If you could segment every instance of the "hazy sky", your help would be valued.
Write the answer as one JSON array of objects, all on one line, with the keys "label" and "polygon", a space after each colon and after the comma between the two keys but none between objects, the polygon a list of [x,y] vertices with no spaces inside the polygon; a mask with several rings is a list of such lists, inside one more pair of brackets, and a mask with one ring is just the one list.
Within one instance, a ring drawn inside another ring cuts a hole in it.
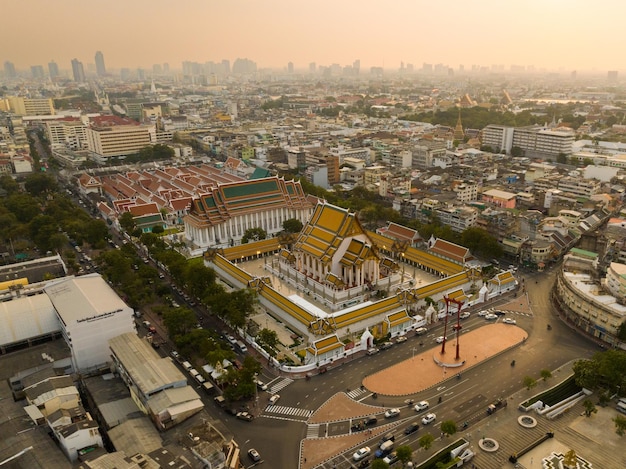
[{"label": "hazy sky", "polygon": [[10,60],[20,69],[55,60],[62,69],[70,69],[70,59],[76,57],[86,65],[94,62],[95,51],[102,50],[108,69],[144,67],[151,68],[152,64],[168,62],[171,69],[179,69],[183,60],[202,62],[229,59],[232,63],[237,57],[253,59],[259,67],[285,67],[291,60],[297,69],[307,68],[309,63],[347,65],[360,58],[362,71],[376,65],[397,70],[402,60],[420,69],[423,63],[442,63],[451,67],[500,64],[533,65],[539,68],[570,70],[624,70],[624,21],[626,14],[626,0],[442,0],[313,0],[309,1],[289,0],[1,0],[0,61]]}]

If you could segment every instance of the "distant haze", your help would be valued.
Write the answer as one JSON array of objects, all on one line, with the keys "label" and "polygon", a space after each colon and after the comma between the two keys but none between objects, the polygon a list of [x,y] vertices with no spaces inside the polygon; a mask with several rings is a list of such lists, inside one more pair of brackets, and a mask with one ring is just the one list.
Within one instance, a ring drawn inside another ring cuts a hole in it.
[{"label": "distant haze", "polygon": [[94,53],[99,50],[103,52],[107,70],[138,67],[151,68],[153,64],[169,63],[171,69],[180,69],[182,61],[206,62],[247,58],[256,62],[259,68],[284,68],[292,61],[296,71],[307,69],[310,62],[327,66],[333,64],[350,65],[358,58],[363,72],[374,66],[397,70],[402,62],[420,70],[423,63],[442,64],[457,70],[462,63],[467,71],[473,65],[503,65],[506,71],[514,65],[550,70],[604,71],[625,69],[623,24],[626,17],[626,0],[597,0],[593,2],[578,0],[392,0],[382,1],[360,0],[181,0],[110,0],[102,2],[87,0],[6,0],[0,5],[3,19],[0,29],[0,65],[8,59],[21,69],[55,60],[61,69],[69,69],[71,58],[77,58],[86,65],[94,63]]}]

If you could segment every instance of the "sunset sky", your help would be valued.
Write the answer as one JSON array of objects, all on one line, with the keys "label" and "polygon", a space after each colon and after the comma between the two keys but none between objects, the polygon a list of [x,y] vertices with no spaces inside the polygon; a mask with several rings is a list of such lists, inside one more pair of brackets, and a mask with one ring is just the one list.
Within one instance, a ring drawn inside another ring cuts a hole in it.
[{"label": "sunset sky", "polygon": [[626,0],[597,0],[593,2],[577,0],[449,0],[445,2],[428,0],[318,0],[305,2],[297,0],[109,0],[101,2],[89,0],[4,0],[0,9],[3,18],[0,28],[0,62],[11,61],[21,69],[55,60],[62,69],[69,69],[71,58],[77,58],[86,65],[93,63],[95,51],[102,50],[108,69],[150,67],[156,63],[169,63],[171,69],[180,69],[183,60],[203,62],[248,58],[256,62],[259,68],[284,68],[290,60],[298,70],[307,68],[309,63],[347,65],[360,58],[362,71],[374,65],[396,70],[402,61],[420,69],[423,63],[441,63],[451,67],[502,64],[507,71],[512,64],[555,70],[604,71],[625,69],[623,21],[626,16]]}]

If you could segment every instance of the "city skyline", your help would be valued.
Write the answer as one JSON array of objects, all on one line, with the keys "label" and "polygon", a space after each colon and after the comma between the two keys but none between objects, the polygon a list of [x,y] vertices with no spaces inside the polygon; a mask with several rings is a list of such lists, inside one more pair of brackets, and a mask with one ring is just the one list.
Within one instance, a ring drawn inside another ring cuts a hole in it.
[{"label": "city skyline", "polygon": [[213,2],[193,1],[173,5],[163,0],[112,1],[103,6],[77,0],[64,0],[65,9],[44,0],[33,0],[27,3],[11,2],[2,6],[6,18],[28,18],[28,33],[24,32],[21,21],[7,21],[0,32],[0,41],[5,44],[0,61],[11,61],[20,71],[55,60],[61,70],[69,70],[74,57],[85,64],[93,64],[95,51],[102,51],[109,70],[140,67],[151,68],[153,64],[169,63],[172,69],[180,69],[183,61],[203,62],[247,58],[257,63],[259,68],[287,69],[290,61],[296,71],[307,70],[311,62],[326,66],[334,64],[349,65],[358,59],[364,72],[373,67],[398,70],[402,62],[420,70],[423,63],[443,64],[451,68],[500,65],[507,71],[513,65],[547,70],[604,72],[626,68],[613,52],[612,44],[620,44],[620,19],[626,15],[626,2],[599,0],[592,10],[580,0],[511,0],[504,5],[497,1],[432,3],[421,0],[396,0],[383,10],[378,2],[346,0],[341,2],[319,1],[310,6],[285,0]]}]

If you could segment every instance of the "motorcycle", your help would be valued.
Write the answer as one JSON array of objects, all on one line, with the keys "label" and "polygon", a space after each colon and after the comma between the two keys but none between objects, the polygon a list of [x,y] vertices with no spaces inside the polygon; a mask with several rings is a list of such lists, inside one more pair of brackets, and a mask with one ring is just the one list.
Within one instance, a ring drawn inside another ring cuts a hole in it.
[{"label": "motorcycle", "polygon": [[515,365],[515,360],[512,360],[511,365],[511,367],[514,367]]}]

